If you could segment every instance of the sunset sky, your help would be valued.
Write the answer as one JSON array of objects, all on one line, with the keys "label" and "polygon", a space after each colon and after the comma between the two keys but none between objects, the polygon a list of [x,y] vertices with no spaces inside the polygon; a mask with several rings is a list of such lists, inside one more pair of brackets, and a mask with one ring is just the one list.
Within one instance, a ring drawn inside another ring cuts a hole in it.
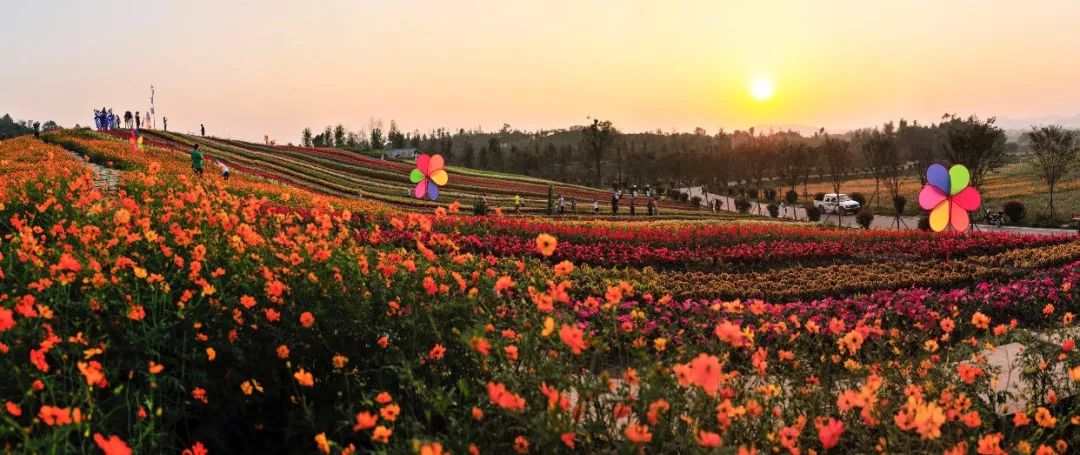
[{"label": "sunset sky", "polygon": [[[5,0],[0,38],[5,43],[0,68],[0,110],[18,118],[53,119],[66,126],[92,123],[92,108],[104,106],[144,111],[149,107],[149,85],[156,85],[158,117],[168,117],[171,130],[194,131],[204,122],[210,134],[257,140],[265,133],[281,142],[298,141],[300,129],[342,122],[353,129],[366,128],[370,118],[395,119],[405,131],[438,127],[498,129],[504,122],[523,129],[554,128],[585,123],[588,116],[612,120],[621,130],[731,130],[759,124],[821,126],[837,131],[904,117],[933,122],[945,112],[1016,118],[1080,114],[1080,2],[1073,0],[1020,2],[1011,0],[813,1],[414,1],[262,1]],[[750,86],[757,79],[771,80],[775,92],[764,102],[751,97]]]}]

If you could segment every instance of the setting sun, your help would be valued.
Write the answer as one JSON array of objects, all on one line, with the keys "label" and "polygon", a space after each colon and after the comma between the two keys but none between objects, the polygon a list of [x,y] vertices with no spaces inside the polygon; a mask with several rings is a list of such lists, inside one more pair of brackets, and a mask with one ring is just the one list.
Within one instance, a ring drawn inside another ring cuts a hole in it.
[{"label": "setting sun", "polygon": [[769,99],[773,96],[774,88],[772,82],[769,78],[759,77],[752,80],[749,91],[752,97],[760,101],[764,101]]}]

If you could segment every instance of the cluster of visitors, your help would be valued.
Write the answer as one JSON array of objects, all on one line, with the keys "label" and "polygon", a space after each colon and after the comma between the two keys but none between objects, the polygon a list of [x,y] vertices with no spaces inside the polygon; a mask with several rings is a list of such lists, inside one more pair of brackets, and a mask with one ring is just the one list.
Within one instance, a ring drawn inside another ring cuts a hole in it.
[{"label": "cluster of visitors", "polygon": [[[566,214],[567,200],[559,193],[557,200],[557,212],[560,214]],[[576,197],[571,197],[569,200],[570,211],[573,213],[577,213],[577,208]]]},{"label": "cluster of visitors", "polygon": [[[191,163],[193,171],[198,177],[202,177],[204,173],[203,162],[204,157],[200,150],[199,144],[195,144],[190,154]],[[223,161],[217,160],[209,160],[213,163],[216,163],[220,167],[223,180],[228,180],[231,174],[231,170]]]},{"label": "cluster of visitors", "polygon": [[[112,108],[103,107],[99,110],[95,108],[94,113],[94,122],[96,130],[103,131],[120,129],[121,115],[115,114]],[[147,111],[143,116],[138,110],[134,114],[130,111],[125,111],[122,117],[123,121],[123,127],[127,129],[133,128],[138,129],[142,128],[151,124],[152,120],[151,114]]]},{"label": "cluster of visitors", "polygon": [[[635,217],[637,209],[637,204],[638,190],[636,186],[631,189],[629,196],[621,190],[612,191],[611,206],[612,214],[618,214],[620,203],[624,197],[629,197],[628,207],[630,215]],[[646,199],[647,213],[650,216],[658,215],[658,204],[652,193],[651,188],[646,188],[642,196]],[[594,203],[595,212],[598,212],[598,203]]]},{"label": "cluster of visitors", "polygon": [[118,129],[119,127],[119,119],[117,115],[113,113],[113,109],[104,107],[100,110],[94,109],[94,118],[95,128],[100,131]]}]

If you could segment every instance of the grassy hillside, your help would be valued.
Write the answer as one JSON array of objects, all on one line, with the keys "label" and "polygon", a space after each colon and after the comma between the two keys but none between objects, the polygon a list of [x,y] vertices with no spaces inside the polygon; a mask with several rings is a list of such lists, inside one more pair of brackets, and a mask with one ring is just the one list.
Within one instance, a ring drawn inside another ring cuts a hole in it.
[{"label": "grassy hillside", "polygon": [[[448,163],[449,183],[440,189],[440,200],[436,202],[412,198],[408,174],[415,166],[411,161],[384,160],[340,149],[286,146],[271,146],[240,141],[145,130],[144,145],[156,151],[172,152],[176,160],[184,160],[193,145],[198,144],[209,159],[220,160],[237,172],[341,198],[357,198],[358,191],[363,191],[363,198],[405,209],[428,209],[458,200],[467,211],[482,196],[486,197],[490,208],[500,207],[507,215],[512,212],[514,195],[520,195],[525,201],[523,212],[529,214],[546,214],[548,187],[552,187],[553,197],[564,196],[569,207],[571,197],[577,200],[577,215],[592,217],[592,203],[599,200],[602,216],[610,216],[610,192],[597,189],[520,175],[470,169]],[[660,197],[658,201],[663,218],[731,218],[730,214],[715,214],[693,209],[683,202]],[[641,195],[637,200],[637,216],[645,216],[647,200]],[[128,139],[123,131],[102,134],[122,142]],[[620,207],[620,217],[629,217],[628,199],[624,199]],[[119,162],[128,159],[123,152],[112,157]]]}]

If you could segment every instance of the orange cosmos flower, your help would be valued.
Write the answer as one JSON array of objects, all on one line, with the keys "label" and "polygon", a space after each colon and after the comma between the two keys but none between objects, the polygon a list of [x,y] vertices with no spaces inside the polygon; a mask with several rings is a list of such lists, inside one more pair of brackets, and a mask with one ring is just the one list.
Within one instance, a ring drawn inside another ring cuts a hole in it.
[{"label": "orange cosmos flower", "polygon": [[653,436],[646,425],[635,424],[628,425],[624,431],[624,433],[628,441],[637,444],[647,444],[651,442]]},{"label": "orange cosmos flower", "polygon": [[575,448],[575,433],[571,432],[565,432],[560,435],[561,441],[568,447],[572,449]]},{"label": "orange cosmos flower", "polygon": [[393,433],[391,429],[384,427],[386,426],[379,425],[373,430],[372,435],[372,440],[385,444],[387,444],[390,437]]},{"label": "orange cosmos flower", "polygon": [[320,433],[314,436],[314,440],[316,444],[319,451],[326,454],[330,453],[330,446],[326,437],[325,433]]},{"label": "orange cosmos flower", "polygon": [[371,429],[377,424],[378,420],[377,416],[367,411],[362,411],[356,415],[356,423],[353,428],[354,432]]},{"label": "orange cosmos flower", "polygon": [[0,332],[4,332],[11,329],[15,326],[15,321],[13,317],[14,313],[10,310],[4,307],[0,307]]},{"label": "orange cosmos flower", "polygon": [[315,320],[314,316],[309,312],[306,311],[301,314],[300,318],[300,322],[304,328],[310,328],[314,324]]},{"label": "orange cosmos flower", "polygon": [[508,391],[502,383],[487,382],[487,389],[490,401],[495,404],[505,409],[516,411],[521,411],[525,409],[526,404],[523,398]]},{"label": "orange cosmos flower", "polygon": [[961,362],[958,366],[958,372],[963,382],[970,384],[975,382],[976,379],[984,375],[983,369],[969,365],[965,362]]},{"label": "orange cosmos flower", "polygon": [[511,289],[517,284],[508,276],[504,275],[497,280],[494,286],[494,290],[496,294],[500,294],[504,291]]},{"label": "orange cosmos flower", "polygon": [[723,443],[721,436],[717,433],[710,432],[703,430],[699,430],[697,437],[697,443],[702,447],[712,448],[719,447]]},{"label": "orange cosmos flower", "polygon": [[975,428],[981,426],[981,417],[977,411],[971,411],[961,416],[961,420],[967,427],[971,428]]},{"label": "orange cosmos flower", "polygon": [[846,352],[847,354],[854,355],[861,347],[865,339],[864,335],[858,330],[852,330],[845,335],[845,336],[838,340],[839,349],[842,354]]},{"label": "orange cosmos flower", "polygon": [[336,370],[337,369],[341,369],[345,367],[349,360],[346,356],[338,354],[333,357],[332,362]]},{"label": "orange cosmos flower", "polygon": [[144,319],[145,315],[145,311],[143,306],[139,305],[133,305],[130,309],[127,317],[132,320],[136,321],[140,321]]},{"label": "orange cosmos flower", "polygon": [[529,441],[523,436],[520,435],[515,438],[514,443],[514,449],[516,453],[520,454],[524,454],[528,453],[529,449]]},{"label": "orange cosmos flower", "polygon": [[837,445],[840,437],[845,430],[845,426],[842,422],[830,417],[826,420],[819,420],[815,425],[819,433],[818,437],[824,448],[827,449],[831,448]]},{"label": "orange cosmos flower", "polygon": [[313,375],[302,368],[294,374],[294,377],[301,386],[308,387],[313,387],[314,384]]},{"label": "orange cosmos flower", "polygon": [[384,391],[378,394],[375,399],[376,403],[385,404],[389,403],[393,401],[392,397],[389,393]]},{"label": "orange cosmos flower", "polygon": [[15,403],[10,401],[6,401],[5,405],[7,412],[13,416],[18,417],[22,415],[22,411],[20,407]]},{"label": "orange cosmos flower", "polygon": [[132,452],[130,448],[126,443],[116,435],[112,435],[107,439],[99,433],[94,433],[94,440],[97,446],[103,451],[105,455],[130,455]]},{"label": "orange cosmos flower", "polygon": [[737,325],[725,320],[717,324],[717,325],[714,329],[714,334],[721,340],[735,347],[742,347],[747,341],[739,325]]},{"label": "orange cosmos flower", "polygon": [[276,352],[277,356],[281,359],[287,359],[289,356],[289,352],[290,354],[289,348],[285,345],[284,344],[279,346],[276,350]]},{"label": "orange cosmos flower", "polygon": [[400,407],[395,404],[388,404],[380,409],[380,416],[384,419],[391,422],[395,421],[400,413]]},{"label": "orange cosmos flower", "polygon": [[582,330],[576,327],[565,324],[562,324],[559,333],[559,335],[564,344],[571,348],[571,351],[576,355],[580,354],[587,348],[587,344],[584,339],[584,334]]},{"label": "orange cosmos flower", "polygon": [[722,364],[717,357],[704,353],[702,353],[688,364],[688,379],[689,383],[699,386],[709,395],[715,395],[723,378]]},{"label": "orange cosmos flower", "polygon": [[432,361],[436,361],[443,358],[446,350],[441,344],[436,344],[430,351],[428,355],[428,359]]},{"label": "orange cosmos flower", "polygon": [[982,329],[988,329],[990,322],[990,318],[984,314],[980,312],[976,312],[973,316],[971,321],[973,325],[977,328]]},{"label": "orange cosmos flower", "polygon": [[994,433],[983,436],[979,439],[976,453],[980,455],[1003,455],[1007,453],[999,445],[1004,436],[1000,433]]},{"label": "orange cosmos flower", "polygon": [[554,268],[555,276],[558,277],[568,275],[573,272],[574,268],[573,263],[567,260],[564,260],[556,265]]},{"label": "orange cosmos flower", "polygon": [[1040,407],[1036,409],[1035,417],[1036,423],[1040,426],[1047,428],[1052,428],[1057,425],[1057,420],[1046,407]]},{"label": "orange cosmos flower", "polygon": [[539,252],[544,256],[551,256],[555,251],[557,244],[556,238],[545,233],[540,233],[536,239],[536,243],[537,251]]},{"label": "orange cosmos flower", "polygon": [[100,363],[96,361],[90,361],[89,363],[85,362],[77,362],[77,367],[84,376],[88,385],[103,388],[108,386],[108,383],[105,378],[105,374],[101,367]]}]

